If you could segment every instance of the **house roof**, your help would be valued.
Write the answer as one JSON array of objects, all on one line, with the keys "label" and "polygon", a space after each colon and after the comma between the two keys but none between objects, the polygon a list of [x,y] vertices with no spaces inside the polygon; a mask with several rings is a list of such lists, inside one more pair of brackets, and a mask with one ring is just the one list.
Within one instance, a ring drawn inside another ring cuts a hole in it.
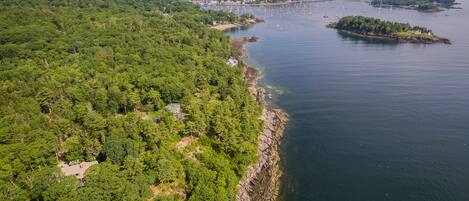
[{"label": "house roof", "polygon": [[82,179],[87,169],[92,166],[98,164],[98,162],[96,161],[93,161],[89,162],[83,162],[79,164],[73,165],[69,165],[62,162],[58,165],[65,176],[75,176],[79,179]]}]

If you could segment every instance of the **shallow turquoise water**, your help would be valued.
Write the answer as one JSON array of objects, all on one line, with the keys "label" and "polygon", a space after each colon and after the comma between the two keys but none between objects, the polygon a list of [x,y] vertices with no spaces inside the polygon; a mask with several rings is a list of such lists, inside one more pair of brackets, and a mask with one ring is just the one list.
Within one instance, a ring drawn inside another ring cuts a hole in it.
[{"label": "shallow turquoise water", "polygon": [[[262,39],[257,43],[248,45],[249,63],[264,69],[264,82],[284,89],[285,93],[273,102],[288,112],[291,118],[286,130],[282,151],[282,166],[285,172],[282,185],[282,200],[353,201],[377,201],[384,200],[407,201],[460,201],[469,200],[469,13],[469,4],[463,1],[462,10],[452,10],[436,13],[423,13],[410,10],[374,8],[363,2],[332,1],[271,8],[231,8],[236,12],[252,12],[267,21],[249,29],[230,33],[235,36],[258,36]],[[437,34],[452,39],[453,45],[428,45],[402,44],[365,40],[342,35],[324,27],[327,23],[346,15],[363,15],[408,22],[414,25],[428,26]]]}]

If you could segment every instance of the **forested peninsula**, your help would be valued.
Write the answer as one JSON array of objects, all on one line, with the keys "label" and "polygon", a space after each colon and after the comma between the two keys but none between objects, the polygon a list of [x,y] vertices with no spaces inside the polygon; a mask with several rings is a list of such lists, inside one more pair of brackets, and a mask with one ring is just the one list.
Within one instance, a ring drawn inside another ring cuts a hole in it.
[{"label": "forested peninsula", "polygon": [[231,63],[233,54],[230,48],[230,38],[221,32],[208,28],[215,22],[238,23],[240,18],[233,14],[216,11],[205,11],[190,3],[166,0],[76,0],[7,0],[0,3],[0,200],[217,200],[236,200],[238,182],[257,159],[258,137],[262,130],[261,107],[251,95],[244,79],[244,69],[241,62]]},{"label": "forested peninsula", "polygon": [[441,43],[449,44],[451,43],[449,39],[444,38],[434,35],[432,31],[426,27],[412,26],[408,23],[404,23],[385,21],[378,19],[369,17],[357,16],[347,16],[342,18],[337,22],[331,23],[327,25],[327,27],[336,29],[340,31],[345,33],[359,36],[369,38],[391,40],[401,42],[422,43],[426,44]]}]

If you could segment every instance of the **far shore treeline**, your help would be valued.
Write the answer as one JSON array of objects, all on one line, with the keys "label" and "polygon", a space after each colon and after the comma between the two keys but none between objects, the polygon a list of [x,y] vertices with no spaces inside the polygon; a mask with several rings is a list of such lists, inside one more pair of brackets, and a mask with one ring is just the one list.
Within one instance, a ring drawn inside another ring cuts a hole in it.
[{"label": "far shore treeline", "polygon": [[436,11],[440,10],[440,7],[449,7],[455,4],[455,0],[372,0],[371,3],[372,5],[377,6],[389,5],[396,6],[409,7],[413,7],[419,10],[426,11]]},{"label": "far shore treeline", "polygon": [[[247,18],[219,11],[205,11],[191,3],[167,0],[5,0],[0,3],[0,200],[110,200],[191,200],[212,201],[235,200],[237,183],[249,165],[256,161],[257,139],[262,127],[260,106],[251,96],[243,79],[243,69],[241,64],[231,67],[226,63],[232,54],[230,47],[230,37],[208,27],[215,23],[238,23]],[[96,160],[100,163],[89,168],[82,182],[73,176],[64,177],[58,166],[59,161],[77,163]],[[176,118],[165,106],[180,106],[183,119]]]}]

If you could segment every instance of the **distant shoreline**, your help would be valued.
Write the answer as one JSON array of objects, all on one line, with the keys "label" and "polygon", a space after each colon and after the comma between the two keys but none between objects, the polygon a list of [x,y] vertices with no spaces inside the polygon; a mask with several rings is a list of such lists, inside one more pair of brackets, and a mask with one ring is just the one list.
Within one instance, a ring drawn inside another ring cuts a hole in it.
[{"label": "distant shoreline", "polygon": [[387,3],[377,4],[370,0],[371,1],[367,1],[371,6],[379,8],[381,7],[388,8],[393,7],[403,9],[411,10],[415,10],[421,12],[439,12],[451,9],[461,9],[460,7],[456,7],[454,6],[461,4],[456,2],[455,3],[447,4],[436,4],[430,5],[427,7],[423,6],[422,8],[419,4],[403,5],[396,5]]},{"label": "distant shoreline", "polygon": [[288,5],[300,3],[311,3],[315,2],[330,1],[328,0],[303,0],[299,1],[289,1],[273,3],[263,3],[243,4],[239,2],[226,2],[211,4],[207,4],[200,2],[196,1],[192,1],[193,3],[201,5],[205,5],[224,6],[257,6],[275,6]]}]

